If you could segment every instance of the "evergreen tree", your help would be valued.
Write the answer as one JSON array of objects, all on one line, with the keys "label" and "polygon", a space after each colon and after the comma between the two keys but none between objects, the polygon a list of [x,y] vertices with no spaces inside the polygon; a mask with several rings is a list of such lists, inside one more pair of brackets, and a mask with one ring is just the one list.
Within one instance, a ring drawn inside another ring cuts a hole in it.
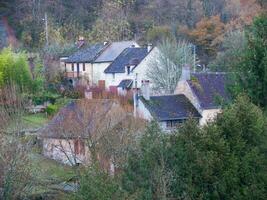
[{"label": "evergreen tree", "polygon": [[247,36],[247,45],[243,56],[243,60],[238,66],[240,74],[239,72],[240,77],[238,78],[239,82],[239,87],[236,88],[235,92],[238,93],[245,91],[253,101],[256,104],[263,107],[267,107],[267,13],[255,18],[253,25],[248,29]]}]

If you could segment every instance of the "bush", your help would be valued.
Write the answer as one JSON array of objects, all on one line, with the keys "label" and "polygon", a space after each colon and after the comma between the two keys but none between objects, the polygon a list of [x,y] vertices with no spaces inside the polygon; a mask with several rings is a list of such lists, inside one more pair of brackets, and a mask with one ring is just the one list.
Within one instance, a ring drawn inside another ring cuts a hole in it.
[{"label": "bush", "polygon": [[50,116],[55,114],[59,109],[59,106],[58,105],[50,104],[52,105],[48,105],[45,111],[46,111],[49,116],[50,114]]}]

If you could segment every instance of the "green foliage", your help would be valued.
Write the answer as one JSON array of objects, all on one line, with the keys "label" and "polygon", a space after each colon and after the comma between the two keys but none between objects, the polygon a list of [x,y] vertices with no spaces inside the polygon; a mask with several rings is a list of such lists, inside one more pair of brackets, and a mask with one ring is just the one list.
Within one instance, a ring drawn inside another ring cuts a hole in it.
[{"label": "green foliage", "polygon": [[57,113],[60,109],[61,108],[67,104],[71,101],[71,99],[63,98],[58,98],[60,99],[56,99],[54,103],[55,104],[52,104],[48,105],[45,111],[47,112],[47,114],[51,116]]},{"label": "green foliage", "polygon": [[102,200],[109,200],[113,199],[116,200],[123,199],[122,194],[120,190],[118,182],[116,182],[115,178],[110,176],[110,175],[105,172],[101,171],[98,167],[92,166],[83,174],[80,180],[80,187],[78,192],[73,195],[75,200],[87,199]]},{"label": "green foliage", "polygon": [[237,71],[237,66],[240,62],[242,59],[242,55],[245,48],[247,42],[245,36],[245,32],[240,30],[235,30],[237,31],[232,31],[227,33],[224,38],[222,44],[222,51],[218,52],[216,59],[209,64],[209,68],[212,70],[217,71],[228,71],[232,72]]},{"label": "green foliage", "polygon": [[36,105],[38,105],[43,104],[43,103],[48,101],[52,103],[52,104],[56,102],[55,101],[59,98],[60,98],[60,95],[59,94],[48,91],[44,91],[44,93],[38,93],[29,95],[30,99],[32,99],[33,103]]},{"label": "green foliage", "polygon": [[238,69],[238,75],[239,87],[235,88],[235,93],[246,92],[253,101],[254,103],[263,107],[267,107],[267,14],[263,14],[255,19],[252,26],[248,29],[247,34],[247,44],[244,52],[242,61],[236,66]]},{"label": "green foliage", "polygon": [[48,105],[45,111],[46,111],[49,116],[50,114],[50,116],[55,114],[59,109],[57,105],[51,104],[52,105]]},{"label": "green foliage", "polygon": [[148,127],[142,139],[141,140],[140,147],[137,151],[130,154],[129,158],[122,181],[122,186],[128,193],[130,199],[166,199],[167,195],[169,192],[167,188],[171,180],[171,174],[167,166],[167,148],[168,148],[166,139],[160,130],[156,122],[152,122]]},{"label": "green foliage", "polygon": [[21,91],[29,91],[31,88],[32,84],[32,80],[31,75],[27,61],[26,55],[23,53],[15,53],[9,48],[5,48],[7,49],[3,49],[0,53],[0,83],[3,85],[9,85],[14,84],[18,86]]},{"label": "green foliage", "polygon": [[174,134],[170,135],[164,135],[157,126],[153,125],[150,126],[141,141],[140,148],[130,155],[123,177],[122,185],[123,189],[127,191],[130,199],[166,199],[170,198],[179,199],[264,199],[266,195],[266,191],[267,177],[265,172],[266,160],[267,122],[263,113],[260,109],[250,102],[247,97],[240,96],[234,104],[224,110],[218,117],[217,121],[200,128],[196,122],[190,120]]}]

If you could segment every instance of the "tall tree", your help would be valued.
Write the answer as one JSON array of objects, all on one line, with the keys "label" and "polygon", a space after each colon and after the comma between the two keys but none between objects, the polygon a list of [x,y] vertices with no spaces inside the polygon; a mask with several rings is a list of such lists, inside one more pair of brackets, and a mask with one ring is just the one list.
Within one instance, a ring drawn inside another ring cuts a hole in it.
[{"label": "tall tree", "polygon": [[252,26],[248,29],[247,34],[247,43],[246,48],[244,52],[243,59],[238,65],[237,67],[239,70],[239,77],[238,79],[241,90],[237,90],[237,94],[239,92],[246,91],[248,95],[252,98],[253,102],[263,107],[267,107],[267,15],[266,13],[256,18],[255,19]]},{"label": "tall tree", "polygon": [[245,36],[245,31],[241,30],[237,30],[235,31],[229,31],[229,32],[225,34],[221,47],[221,49],[217,54],[216,59],[209,64],[209,68],[215,71],[228,71],[233,72],[237,70],[238,69],[237,67],[240,62],[242,59],[242,55],[247,43]]},{"label": "tall tree", "polygon": [[192,199],[264,199],[266,195],[266,177],[265,172],[266,158],[266,139],[267,135],[266,122],[263,112],[249,101],[247,97],[239,97],[233,105],[228,108],[220,115],[215,123],[200,129],[193,123],[188,123],[171,139],[174,152],[172,163],[176,173],[174,178],[173,191],[177,198]]}]

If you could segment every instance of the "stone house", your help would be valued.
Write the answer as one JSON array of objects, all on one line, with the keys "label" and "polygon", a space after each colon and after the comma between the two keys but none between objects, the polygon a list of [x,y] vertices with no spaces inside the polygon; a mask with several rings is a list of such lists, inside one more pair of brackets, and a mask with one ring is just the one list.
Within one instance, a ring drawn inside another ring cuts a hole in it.
[{"label": "stone house", "polygon": [[106,99],[81,99],[73,102],[62,108],[59,112],[40,132],[40,138],[43,144],[43,155],[47,157],[58,161],[65,164],[72,165],[83,164],[87,165],[91,163],[92,159],[92,152],[96,152],[97,159],[98,159],[103,167],[114,172],[114,167],[109,157],[107,157],[99,152],[95,144],[101,143],[101,140],[125,119],[126,113],[116,100]]},{"label": "stone house", "polygon": [[225,73],[209,72],[191,73],[189,67],[184,67],[181,78],[177,85],[176,89],[174,93],[177,94],[182,94],[186,96],[198,111],[202,117],[200,121],[200,125],[204,125],[210,121],[214,119],[221,110],[222,105],[230,100],[230,96],[227,90],[227,83],[229,83],[227,80],[227,74]]},{"label": "stone house", "polygon": [[141,92],[142,90],[142,95],[137,96],[135,105],[135,116],[139,117],[149,121],[156,120],[164,132],[165,131],[170,131],[175,128],[176,128],[190,118],[197,120],[199,122],[201,115],[194,106],[185,95],[182,94],[170,95],[150,96],[149,91],[149,82],[144,80]]}]

